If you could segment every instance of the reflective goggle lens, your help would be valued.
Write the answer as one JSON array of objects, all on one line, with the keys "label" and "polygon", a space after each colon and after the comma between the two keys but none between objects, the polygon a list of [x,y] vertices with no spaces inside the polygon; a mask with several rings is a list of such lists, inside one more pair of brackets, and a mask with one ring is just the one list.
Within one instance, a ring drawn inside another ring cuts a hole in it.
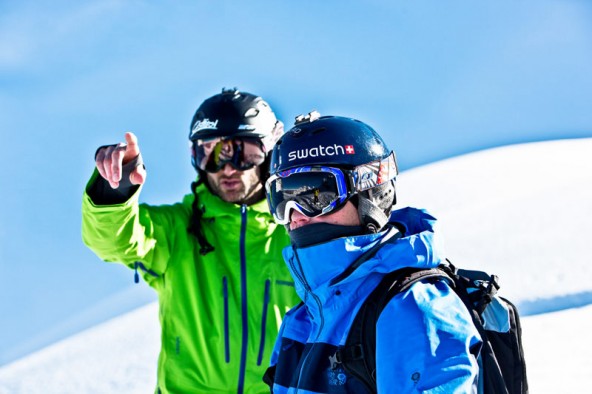
[{"label": "reflective goggle lens", "polygon": [[290,220],[290,210],[295,209],[307,216],[312,217],[319,216],[332,211],[343,203],[347,196],[347,184],[343,173],[338,169],[325,167],[321,168],[302,167],[272,176],[266,184],[268,201],[271,211],[276,221],[280,224],[287,224]]},{"label": "reflective goggle lens", "polygon": [[199,168],[208,172],[217,172],[224,167],[227,163],[233,166],[235,169],[243,171],[262,164],[265,160],[265,154],[262,149],[260,141],[256,140],[236,139],[227,139],[218,138],[209,140],[198,140],[193,143],[194,155],[194,159],[196,164]]}]

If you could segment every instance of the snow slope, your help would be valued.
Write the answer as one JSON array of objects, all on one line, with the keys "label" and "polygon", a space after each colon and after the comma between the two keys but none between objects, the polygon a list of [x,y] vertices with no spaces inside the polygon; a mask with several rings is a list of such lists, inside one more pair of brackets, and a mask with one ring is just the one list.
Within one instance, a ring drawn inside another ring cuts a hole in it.
[{"label": "snow slope", "polygon": [[[583,392],[592,384],[589,374],[592,369],[592,343],[587,339],[592,327],[592,264],[589,251],[592,230],[587,222],[592,215],[592,138],[516,145],[483,151],[435,163],[408,171],[400,175],[398,185],[399,206],[409,205],[429,208],[442,222],[450,258],[459,266],[480,268],[500,275],[503,293],[517,303],[523,315],[523,334],[531,393]],[[149,393],[154,387],[159,341],[157,304],[152,303],[66,339],[31,355],[0,368],[0,393]]]},{"label": "snow slope", "polygon": [[513,145],[469,154],[414,169],[402,174],[398,183],[398,194],[401,204],[426,207],[442,222],[449,258],[458,265],[486,268],[500,276],[504,293],[520,303],[522,313],[531,314],[565,307],[592,303],[592,287],[589,280],[592,276],[592,266],[588,252],[592,233],[589,221],[592,217],[592,138]]},{"label": "snow slope", "polygon": [[152,303],[98,325],[5,366],[0,369],[0,394],[33,393],[77,394],[90,393],[102,394],[107,393],[153,393],[156,382],[156,364],[160,343],[160,330],[158,322],[158,303]]}]

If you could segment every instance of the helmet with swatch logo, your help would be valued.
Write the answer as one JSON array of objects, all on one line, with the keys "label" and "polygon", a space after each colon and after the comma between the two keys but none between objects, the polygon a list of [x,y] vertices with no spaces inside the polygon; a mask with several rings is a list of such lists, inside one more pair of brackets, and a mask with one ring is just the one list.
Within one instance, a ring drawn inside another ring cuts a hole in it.
[{"label": "helmet with swatch logo", "polygon": [[277,142],[272,152],[270,167],[270,177],[266,183],[266,190],[271,211],[278,223],[288,224],[291,209],[297,209],[308,216],[319,216],[337,209],[348,201],[352,201],[357,207],[361,222],[371,231],[378,231],[387,223],[392,207],[396,202],[395,182],[398,172],[395,153],[388,148],[384,141],[372,127],[356,119],[338,116],[321,116],[318,112],[314,111],[306,115],[297,117],[294,127],[284,134]]}]

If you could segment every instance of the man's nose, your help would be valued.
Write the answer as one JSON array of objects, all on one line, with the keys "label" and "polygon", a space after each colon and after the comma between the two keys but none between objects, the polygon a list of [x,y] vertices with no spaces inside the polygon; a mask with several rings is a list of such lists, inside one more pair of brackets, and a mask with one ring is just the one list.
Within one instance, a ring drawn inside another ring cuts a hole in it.
[{"label": "man's nose", "polygon": [[222,170],[223,174],[228,176],[233,174],[238,171],[229,163],[227,163],[223,166]]},{"label": "man's nose", "polygon": [[296,228],[300,227],[309,223],[311,219],[297,210],[293,209],[291,212],[290,223],[290,229],[292,230]]}]

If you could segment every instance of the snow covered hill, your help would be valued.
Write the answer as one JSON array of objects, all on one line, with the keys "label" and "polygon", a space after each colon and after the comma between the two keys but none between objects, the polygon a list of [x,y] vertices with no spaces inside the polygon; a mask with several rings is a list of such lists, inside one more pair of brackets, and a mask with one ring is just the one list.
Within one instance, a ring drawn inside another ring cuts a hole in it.
[{"label": "snow covered hill", "polygon": [[[588,222],[592,217],[592,138],[516,145],[477,152],[414,169],[400,175],[398,185],[399,206],[408,205],[427,208],[441,220],[450,258],[459,266],[480,268],[500,275],[503,294],[516,301],[523,315],[523,330],[531,393],[583,392],[592,382],[588,372],[592,370],[592,344],[587,338],[592,328],[592,263],[589,252],[592,229]],[[153,303],[96,326],[10,364],[0,368],[0,393],[149,393],[154,387],[159,341],[157,305]]]},{"label": "snow covered hill", "polygon": [[158,303],[152,303],[98,325],[5,366],[0,369],[0,394],[17,394],[40,393],[59,394],[152,393],[156,384],[156,364],[160,343],[160,330],[158,320]]},{"label": "snow covered hill", "polygon": [[592,138],[513,145],[474,153],[417,168],[402,174],[398,183],[398,194],[401,204],[428,208],[442,223],[449,258],[458,265],[483,268],[499,275],[504,293],[519,302],[523,314],[532,314],[567,307],[592,303],[592,267],[589,251],[592,230],[590,223],[592,216]]}]

